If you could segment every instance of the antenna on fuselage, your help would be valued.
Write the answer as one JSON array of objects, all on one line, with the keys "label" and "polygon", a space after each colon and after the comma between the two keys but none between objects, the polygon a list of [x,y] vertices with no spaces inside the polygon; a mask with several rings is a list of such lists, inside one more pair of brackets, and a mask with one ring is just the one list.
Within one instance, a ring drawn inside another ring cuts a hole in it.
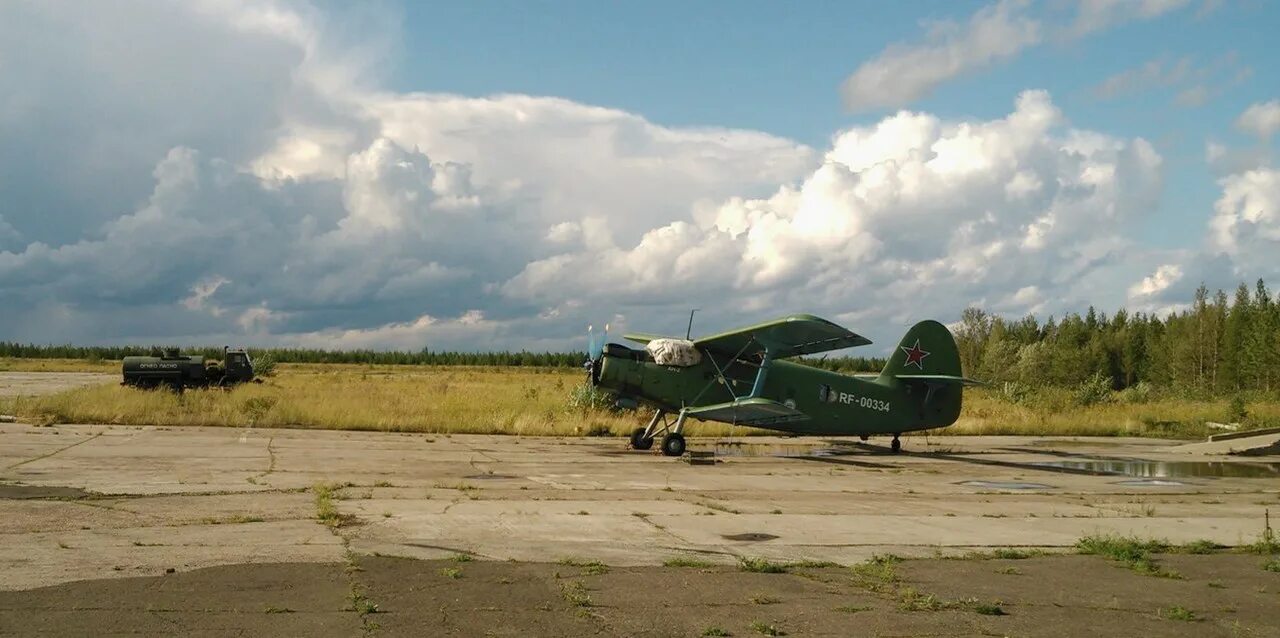
[{"label": "antenna on fuselage", "polygon": [[695,308],[691,309],[686,336],[686,340],[691,339],[691,332],[694,315],[699,309]]}]

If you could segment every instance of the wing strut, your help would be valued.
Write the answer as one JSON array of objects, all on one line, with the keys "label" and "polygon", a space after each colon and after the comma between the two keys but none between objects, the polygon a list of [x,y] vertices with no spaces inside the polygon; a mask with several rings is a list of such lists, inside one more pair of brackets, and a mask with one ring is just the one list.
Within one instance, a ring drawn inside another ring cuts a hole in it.
[{"label": "wing strut", "polygon": [[748,398],[761,398],[763,394],[766,379],[774,356],[775,350],[769,343],[761,342],[764,347],[763,355],[751,393]]}]

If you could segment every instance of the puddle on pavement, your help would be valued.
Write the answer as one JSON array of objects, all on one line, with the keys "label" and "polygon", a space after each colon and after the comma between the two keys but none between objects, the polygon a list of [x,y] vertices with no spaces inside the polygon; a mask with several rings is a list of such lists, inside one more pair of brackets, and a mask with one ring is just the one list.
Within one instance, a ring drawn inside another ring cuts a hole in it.
[{"label": "puddle on pavement", "polygon": [[1100,440],[1077,440],[1069,439],[1065,440],[1055,439],[1039,439],[1028,442],[1028,445],[1039,447],[1112,447],[1121,445],[1120,442]]},{"label": "puddle on pavement", "polygon": [[1026,482],[1004,481],[970,480],[957,483],[960,485],[990,489],[1025,490],[1055,489],[1052,486],[1044,484]]},{"label": "puddle on pavement", "polygon": [[1159,487],[1178,486],[1195,485],[1192,483],[1188,483],[1176,480],[1168,479],[1133,479],[1116,482],[1113,484],[1127,486],[1140,486]]},{"label": "puddle on pavement", "polygon": [[1255,463],[1200,461],[1152,461],[1136,459],[1115,460],[1087,459],[1028,462],[1027,465],[1049,469],[1058,468],[1141,478],[1223,478],[1280,478],[1280,463]]},{"label": "puddle on pavement", "polygon": [[718,457],[796,457],[800,456],[819,457],[829,457],[849,455],[857,453],[866,454],[852,448],[842,449],[838,447],[825,446],[810,444],[773,444],[722,442],[711,446],[710,450]]},{"label": "puddle on pavement", "polygon": [[741,534],[722,535],[722,538],[733,541],[745,541],[756,542],[772,540],[779,538],[778,536],[766,533],[739,533]]}]

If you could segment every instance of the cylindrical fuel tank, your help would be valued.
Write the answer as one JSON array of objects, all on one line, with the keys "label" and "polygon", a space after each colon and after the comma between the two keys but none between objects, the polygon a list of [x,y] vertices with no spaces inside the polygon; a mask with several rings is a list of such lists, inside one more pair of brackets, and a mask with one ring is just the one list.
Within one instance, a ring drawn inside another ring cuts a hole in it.
[{"label": "cylindrical fuel tank", "polygon": [[199,385],[205,383],[205,365],[203,356],[135,356],[125,357],[122,362],[123,380],[125,384],[149,387],[162,385],[183,386]]}]

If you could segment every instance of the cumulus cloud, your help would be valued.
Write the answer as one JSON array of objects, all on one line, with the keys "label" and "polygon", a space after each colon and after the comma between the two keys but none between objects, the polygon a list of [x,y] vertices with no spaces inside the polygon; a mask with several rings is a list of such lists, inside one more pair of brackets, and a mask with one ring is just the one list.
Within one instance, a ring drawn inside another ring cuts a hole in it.
[{"label": "cumulus cloud", "polygon": [[1280,253],[1280,171],[1268,168],[1257,168],[1221,179],[1222,195],[1214,205],[1214,215],[1210,221],[1210,246],[1230,256],[1246,270],[1275,270],[1276,255]]},{"label": "cumulus cloud", "polygon": [[1263,140],[1267,140],[1280,130],[1280,100],[1271,100],[1267,102],[1251,104],[1236,120],[1235,125],[1237,129],[1251,134]]},{"label": "cumulus cloud", "polygon": [[[966,121],[906,110],[838,133],[823,151],[754,130],[660,126],[636,114],[554,98],[520,95],[469,96],[391,92],[366,84],[361,63],[377,52],[344,56],[320,15],[305,5],[224,2],[136,5],[141,29],[98,9],[52,3],[7,5],[0,13],[1,60],[16,47],[63,39],[28,34],[78,32],[96,44],[60,49],[36,71],[0,66],[0,81],[24,90],[0,95],[6,166],[31,153],[49,166],[49,175],[0,171],[0,189],[12,203],[0,228],[0,305],[0,333],[22,340],[244,342],[327,347],[560,348],[579,346],[586,323],[679,333],[691,306],[701,307],[697,325],[717,328],[793,310],[820,312],[886,341],[923,316],[949,319],[968,303],[987,303],[1007,313],[1049,312],[1120,301],[1126,291],[1115,273],[1133,268],[1134,250],[1120,231],[1158,197],[1163,161],[1148,142],[1074,128],[1045,91],[1024,92],[1005,117]],[[1002,3],[963,25],[939,25],[933,47],[968,63],[1001,56],[998,43],[971,57],[995,32],[1028,38],[1022,3]],[[1224,234],[1243,250],[1250,219],[1242,202]],[[189,66],[208,76],[208,87],[178,75]],[[204,104],[213,93],[226,100],[227,112]],[[154,53],[189,39],[170,59]]]},{"label": "cumulus cloud", "polygon": [[[1204,282],[1212,288],[1230,288],[1241,279],[1280,277],[1280,262],[1275,259],[1280,250],[1280,171],[1271,166],[1271,151],[1265,144],[1252,149],[1232,149],[1211,140],[1206,145],[1206,162],[1222,177],[1217,181],[1221,191],[1206,225],[1206,238],[1202,246],[1179,255],[1179,262],[1167,263],[1129,290],[1131,301],[1142,303],[1171,302],[1179,294],[1184,301],[1190,293],[1187,289],[1189,282]],[[1235,121],[1237,128],[1255,134],[1264,142],[1280,127],[1280,101],[1253,104]],[[1172,278],[1167,275],[1176,270],[1179,276]]]},{"label": "cumulus cloud", "polygon": [[896,44],[887,48],[877,57],[860,65],[844,82],[842,92],[847,108],[854,111],[907,104],[928,94],[940,84],[956,76],[989,66],[997,61],[1011,57],[1040,41],[1040,23],[1024,14],[1027,4],[1024,0],[1003,0],[978,10],[964,25],[948,21],[932,24],[924,43],[916,45]]},{"label": "cumulus cloud", "polygon": [[785,184],[766,199],[731,198],[698,220],[680,220],[647,232],[638,243],[563,253],[533,262],[501,288],[506,295],[547,305],[566,299],[613,306],[641,297],[661,303],[705,295],[744,300],[748,307],[784,306],[793,299],[806,299],[814,309],[881,323],[911,312],[918,316],[952,311],[978,299],[1000,299],[1010,310],[1042,308],[1042,289],[1069,297],[1080,279],[1123,258],[1126,243],[1114,231],[1150,204],[1158,191],[1162,159],[1147,142],[1070,129],[1046,92],[1034,91],[1021,95],[1012,114],[993,121],[945,121],[924,113],[901,112],[874,125],[842,131],[818,168],[796,185]]}]

